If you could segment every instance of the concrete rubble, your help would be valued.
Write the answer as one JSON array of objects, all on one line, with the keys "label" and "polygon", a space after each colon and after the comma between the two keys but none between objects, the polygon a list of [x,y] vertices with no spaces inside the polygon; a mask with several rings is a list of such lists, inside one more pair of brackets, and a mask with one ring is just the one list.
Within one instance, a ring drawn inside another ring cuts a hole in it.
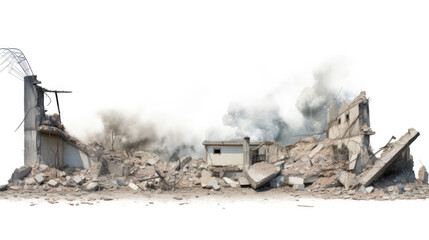
[{"label": "concrete rubble", "polygon": [[[369,125],[368,100],[363,92],[350,103],[342,102],[341,107],[335,101],[329,108],[327,114],[328,127],[326,137],[307,137],[285,146],[271,141],[253,142],[247,137],[239,141],[204,142],[206,153],[205,158],[186,156],[181,156],[175,153],[165,160],[161,155],[139,149],[126,151],[107,149],[95,142],[85,144],[67,134],[64,127],[56,116],[46,117],[44,123],[38,126],[40,132],[49,136],[53,134],[76,147],[80,153],[85,152],[87,164],[71,166],[72,162],[66,159],[62,162],[48,161],[27,161],[25,166],[19,168],[14,171],[8,184],[0,186],[0,191],[36,191],[46,192],[115,191],[120,190],[134,192],[157,192],[199,188],[209,192],[238,191],[242,188],[289,191],[298,195],[307,193],[314,196],[324,196],[328,198],[378,199],[382,200],[429,196],[428,176],[425,166],[420,169],[417,182],[413,170],[413,158],[410,152],[410,146],[421,133],[411,128],[399,140],[391,141],[382,148],[380,158],[372,150],[369,137],[374,134]],[[223,155],[223,147],[238,152],[237,156]]]}]

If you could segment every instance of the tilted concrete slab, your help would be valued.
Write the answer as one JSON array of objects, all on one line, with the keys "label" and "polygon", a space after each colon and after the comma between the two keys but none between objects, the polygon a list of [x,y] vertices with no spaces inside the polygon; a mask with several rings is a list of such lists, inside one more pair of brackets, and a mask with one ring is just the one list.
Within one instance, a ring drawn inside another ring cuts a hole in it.
[{"label": "tilted concrete slab", "polygon": [[420,134],[419,132],[414,129],[409,129],[407,133],[398,140],[392,143],[385,149],[380,157],[374,164],[371,168],[364,172],[359,176],[359,184],[360,184],[366,187],[381,176],[386,170],[397,158]]},{"label": "tilted concrete slab", "polygon": [[252,188],[256,189],[267,183],[272,179],[276,177],[280,172],[281,170],[280,168],[275,166],[275,165],[264,162],[260,162],[255,164],[251,166],[247,172],[245,172],[246,176],[249,181]]}]

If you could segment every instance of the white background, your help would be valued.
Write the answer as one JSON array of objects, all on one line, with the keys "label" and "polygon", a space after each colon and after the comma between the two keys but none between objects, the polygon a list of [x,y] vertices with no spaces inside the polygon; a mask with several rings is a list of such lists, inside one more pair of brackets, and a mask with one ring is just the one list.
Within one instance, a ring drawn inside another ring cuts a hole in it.
[{"label": "white background", "polygon": [[[370,108],[372,129],[377,133],[372,139],[372,146],[377,149],[388,141],[392,135],[399,137],[412,127],[422,133],[411,148],[417,171],[421,162],[428,165],[426,150],[429,116],[426,109],[429,56],[428,6],[422,1],[152,1],[71,1],[67,3],[56,1],[0,1],[0,47],[19,47],[26,55],[35,73],[47,89],[72,90],[73,94],[60,96],[63,121],[70,133],[84,140],[88,134],[101,128],[98,112],[107,109],[119,109],[128,114],[139,114],[142,120],[155,122],[159,132],[177,129],[187,133],[186,138],[204,140],[206,128],[222,125],[222,118],[231,102],[252,99],[256,94],[280,91],[278,102],[283,117],[293,122],[296,116],[295,101],[302,88],[314,84],[312,72],[323,64],[340,59],[345,64],[340,70],[345,72],[344,77],[333,84],[339,89],[343,88],[357,94],[364,89],[371,100]],[[0,142],[0,183],[6,182],[14,168],[23,164],[23,131],[13,132],[23,118],[23,82],[3,71],[0,75],[0,103],[1,107]],[[55,110],[53,103],[48,110]],[[212,232],[213,226],[206,226]]]}]

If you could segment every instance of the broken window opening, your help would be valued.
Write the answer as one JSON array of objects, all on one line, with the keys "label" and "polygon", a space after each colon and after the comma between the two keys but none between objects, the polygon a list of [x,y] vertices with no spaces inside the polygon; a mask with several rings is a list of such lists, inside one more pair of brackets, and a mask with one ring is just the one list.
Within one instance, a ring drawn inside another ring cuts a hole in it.
[{"label": "broken window opening", "polygon": [[215,154],[221,154],[221,149],[219,148],[215,148],[213,152]]},{"label": "broken window opening", "polygon": [[338,123],[340,126],[341,122],[341,118],[338,119]]},{"label": "broken window opening", "polygon": [[346,121],[349,122],[350,118],[349,114],[346,114]]}]

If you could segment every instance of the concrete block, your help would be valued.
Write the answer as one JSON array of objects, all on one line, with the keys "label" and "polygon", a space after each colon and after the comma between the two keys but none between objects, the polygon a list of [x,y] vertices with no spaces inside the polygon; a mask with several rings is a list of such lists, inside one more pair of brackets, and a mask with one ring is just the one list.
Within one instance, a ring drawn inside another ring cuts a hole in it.
[{"label": "concrete block", "polygon": [[133,182],[129,182],[128,186],[133,190],[135,191],[139,189],[139,187],[135,184]]},{"label": "concrete block", "polygon": [[92,182],[91,182],[86,186],[86,190],[89,191],[97,191],[99,188],[99,183],[94,181]]},{"label": "concrete block", "polygon": [[25,183],[28,185],[35,185],[36,183],[35,179],[33,178],[27,178],[26,180],[25,178]]},{"label": "concrete block", "polygon": [[51,187],[55,187],[59,186],[59,182],[56,181],[52,179],[50,180],[49,180],[47,184]]},{"label": "concrete block", "polygon": [[83,182],[83,180],[80,176],[76,175],[74,176],[73,177],[73,181],[77,184],[81,185]]},{"label": "concrete block", "polygon": [[43,174],[38,174],[34,177],[35,181],[39,184],[42,184],[44,181],[45,180]]},{"label": "concrete block", "polygon": [[231,179],[227,177],[224,177],[223,180],[233,188],[237,188],[241,186],[240,185],[239,183],[234,181]]},{"label": "concrete block", "polygon": [[291,185],[295,185],[304,184],[304,178],[291,176],[288,179],[288,184]]},{"label": "concrete block", "polygon": [[48,165],[44,164],[42,164],[39,166],[39,170],[42,172],[44,172],[49,169]]}]

